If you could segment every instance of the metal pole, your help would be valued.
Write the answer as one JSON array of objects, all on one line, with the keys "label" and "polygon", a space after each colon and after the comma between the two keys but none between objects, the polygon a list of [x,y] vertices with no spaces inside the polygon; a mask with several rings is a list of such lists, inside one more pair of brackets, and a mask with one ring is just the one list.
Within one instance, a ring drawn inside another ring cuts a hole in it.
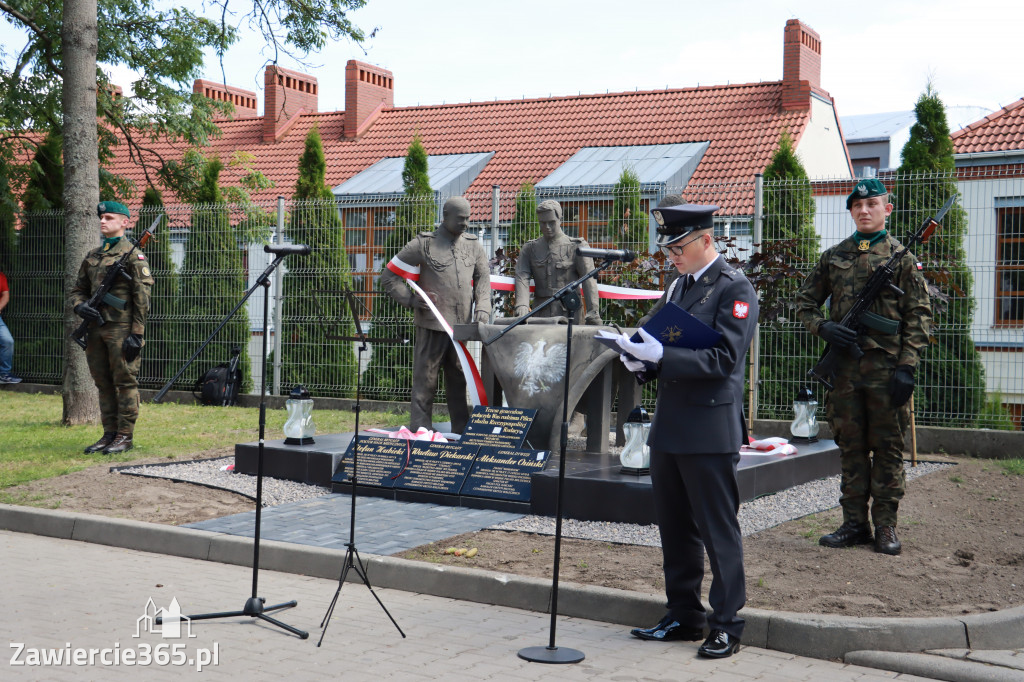
[{"label": "metal pole", "polygon": [[497,249],[497,241],[499,222],[499,214],[500,186],[496,184],[492,186],[492,206],[491,229],[490,255],[493,259]]},{"label": "metal pole", "polygon": [[[757,416],[758,402],[758,383],[760,360],[760,325],[752,339],[750,351],[750,378],[749,431],[753,433],[753,425]],[[755,177],[755,188],[752,245],[753,252],[758,254],[761,250],[761,245],[763,238],[763,205],[764,181],[763,174],[757,173]]]},{"label": "metal pole", "polygon": [[[281,395],[281,369],[282,365],[281,348],[282,339],[281,326],[283,303],[282,297],[283,285],[283,274],[279,267],[275,272],[274,289],[275,302],[273,323],[274,331],[274,358],[272,395]],[[277,202],[277,220],[276,243],[280,245],[284,243],[285,197],[279,196]]]}]

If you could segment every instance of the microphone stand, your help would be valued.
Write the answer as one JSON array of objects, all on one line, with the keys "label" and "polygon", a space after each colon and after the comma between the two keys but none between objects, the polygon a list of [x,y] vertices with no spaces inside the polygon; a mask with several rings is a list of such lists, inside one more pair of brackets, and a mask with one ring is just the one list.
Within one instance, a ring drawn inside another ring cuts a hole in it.
[{"label": "microphone stand", "polygon": [[568,314],[565,363],[563,382],[563,415],[560,436],[559,471],[556,498],[556,524],[549,642],[547,646],[525,647],[518,652],[518,656],[526,661],[557,664],[577,663],[585,658],[584,653],[575,649],[556,646],[556,629],[561,536],[562,530],[562,503],[568,435],[568,403],[570,376],[572,336],[574,318],[582,303],[579,290],[583,282],[595,276],[610,265],[614,261],[606,259],[582,277],[563,287],[537,307],[484,342],[485,347],[499,339],[512,329],[550,305],[556,300],[560,301]]},{"label": "microphone stand", "polygon": [[[263,319],[261,399],[260,403],[256,505],[251,595],[241,611],[211,613],[187,616],[188,621],[246,616],[261,619],[296,635],[302,639],[308,639],[308,633],[266,615],[267,613],[297,606],[295,600],[271,606],[265,606],[265,599],[258,596],[259,555],[260,543],[266,412],[266,393],[267,335],[270,275],[283,260],[287,252],[280,252],[268,266],[240,301],[175,376],[169,381],[153,401],[158,402],[184,370],[212,340],[238,310],[248,299],[258,286],[264,286]],[[156,623],[161,624],[163,619],[157,616]]]},{"label": "microphone stand", "polygon": [[[357,348],[355,420],[352,448],[352,471],[350,477],[351,484],[350,533],[346,554],[340,576],[337,589],[321,623],[322,632],[316,646],[321,647],[328,626],[349,570],[354,570],[399,632],[403,639],[407,637],[374,590],[368,578],[366,570],[355,544],[355,524],[356,514],[359,429],[361,405],[361,373],[362,355],[367,345],[367,338],[362,329],[355,305],[356,300],[352,291],[347,289],[342,292],[346,298],[354,323],[356,333],[354,337],[327,336],[332,339],[357,341],[361,343]],[[389,343],[407,343],[407,339],[374,339],[375,341]]]}]

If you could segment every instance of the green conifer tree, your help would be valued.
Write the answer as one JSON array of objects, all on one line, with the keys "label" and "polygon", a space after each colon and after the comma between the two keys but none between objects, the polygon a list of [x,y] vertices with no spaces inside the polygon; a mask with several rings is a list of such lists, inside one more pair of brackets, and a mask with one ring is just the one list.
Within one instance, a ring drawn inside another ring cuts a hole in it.
[{"label": "green conifer tree", "polygon": [[618,248],[633,250],[637,252],[646,252],[649,244],[649,224],[648,215],[641,207],[641,185],[638,174],[632,167],[626,166],[622,170],[619,178],[613,188],[613,202],[608,224],[608,234],[612,236]]},{"label": "green conifer tree", "polygon": [[533,184],[527,182],[522,184],[516,196],[513,216],[509,226],[506,244],[506,252],[516,249],[516,254],[525,243],[540,236],[537,214],[537,195]]},{"label": "green conifer tree", "polygon": [[160,216],[153,238],[144,249],[155,281],[151,291],[151,303],[146,325],[146,343],[140,373],[140,381],[144,385],[161,386],[190,356],[181,356],[184,327],[177,307],[180,291],[179,275],[171,256],[171,243],[169,225],[160,191],[153,187],[147,187],[143,196],[143,201],[135,221],[133,236],[137,238]]},{"label": "green conifer tree", "polygon": [[20,282],[16,299],[5,313],[5,322],[18,340],[17,351],[19,366],[27,369],[21,373],[24,379],[52,383],[61,379],[64,347],[64,238],[63,201],[64,175],[62,159],[62,140],[59,134],[50,132],[37,149],[29,169],[27,183],[22,199],[24,222],[19,239],[17,257],[8,276]]},{"label": "green conifer tree", "polygon": [[310,245],[313,249],[307,257],[289,257],[283,287],[284,295],[281,333],[282,387],[287,390],[296,385],[303,385],[314,396],[348,397],[354,395],[356,363],[352,342],[324,339],[324,330],[329,328],[334,335],[351,336],[355,333],[350,311],[342,291],[352,288],[342,226],[332,192],[326,183],[326,162],[319,130],[315,126],[306,137],[304,152],[299,160],[299,175],[286,233],[293,243]]},{"label": "green conifer tree", "polygon": [[[429,181],[427,153],[417,133],[408,149],[402,174],[404,195],[396,213],[396,226],[387,237],[382,268],[419,232],[432,230],[436,224],[437,206]],[[366,396],[375,399],[386,400],[407,399],[411,392],[412,378],[413,343],[403,345],[374,345],[372,358],[367,369],[364,382]],[[378,284],[378,294],[374,303],[374,336],[384,338],[414,338],[413,312],[398,304]],[[444,385],[439,381],[439,393]]]},{"label": "green conifer tree", "polygon": [[[242,297],[247,289],[242,249],[230,222],[230,213],[218,182],[223,163],[215,158],[206,162],[192,208],[192,218],[181,275],[180,315],[187,321],[188,337],[183,340],[186,359],[204,342]],[[251,332],[247,311],[244,305],[208,345],[199,359],[198,376],[210,367],[228,361],[233,347],[239,346],[243,393],[251,390],[252,378],[248,349]],[[192,381],[185,381],[184,386],[190,386]],[[258,300],[257,294],[249,301]]]},{"label": "green conifer tree", "polygon": [[807,271],[820,254],[820,240],[814,228],[815,208],[812,190],[807,174],[795,152],[793,141],[788,131],[783,131],[778,148],[764,174],[764,209],[762,254],[773,253],[782,268],[771,281],[771,292],[761,291],[760,319],[762,334],[759,382],[759,417],[770,419],[788,419],[792,417],[792,403],[801,387],[811,384],[806,377],[807,369],[813,365],[819,344],[797,321],[792,313],[792,298]]},{"label": "green conifer tree", "polygon": [[[943,220],[942,226],[925,245],[918,245],[912,250],[925,267],[925,277],[951,298],[943,305],[933,298],[932,344],[924,351],[916,376],[915,409],[922,423],[954,427],[973,427],[986,402],[984,368],[971,336],[975,301],[972,293],[973,278],[967,265],[964,245],[968,224],[966,213],[957,200]],[[930,217],[958,190],[952,144],[944,104],[929,82],[915,105],[916,123],[912,126],[909,139],[901,153],[901,162],[893,189],[895,207],[890,222],[890,230],[897,239],[904,239]]]},{"label": "green conifer tree", "polygon": [[16,245],[15,216],[17,208],[17,201],[12,190],[8,169],[0,161],[0,270],[10,277],[14,261],[14,257]]}]

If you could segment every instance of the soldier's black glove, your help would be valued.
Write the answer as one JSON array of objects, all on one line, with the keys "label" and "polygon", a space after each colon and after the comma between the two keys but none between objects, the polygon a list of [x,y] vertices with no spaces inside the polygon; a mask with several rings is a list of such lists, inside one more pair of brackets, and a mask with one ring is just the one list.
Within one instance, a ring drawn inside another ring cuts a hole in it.
[{"label": "soldier's black glove", "polygon": [[129,334],[125,339],[122,346],[122,352],[124,360],[129,363],[135,360],[139,355],[143,346],[143,339],[142,335],[136,334]]},{"label": "soldier's black glove", "polygon": [[889,384],[889,391],[891,398],[892,406],[897,408],[902,406],[909,400],[912,395],[915,384],[914,373],[914,369],[908,365],[898,365],[894,371]]},{"label": "soldier's black glove", "polygon": [[74,311],[76,314],[84,320],[95,323],[102,323],[102,316],[100,312],[86,303],[81,303],[75,306]]},{"label": "soldier's black glove", "polygon": [[819,336],[826,341],[837,348],[842,349],[846,349],[852,346],[856,342],[857,333],[835,322],[825,321],[819,328]]}]

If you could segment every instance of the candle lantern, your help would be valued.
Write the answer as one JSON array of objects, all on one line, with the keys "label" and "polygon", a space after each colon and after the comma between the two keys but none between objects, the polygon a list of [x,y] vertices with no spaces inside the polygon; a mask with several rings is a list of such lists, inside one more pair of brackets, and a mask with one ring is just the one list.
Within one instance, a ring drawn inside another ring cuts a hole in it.
[{"label": "candle lantern", "polygon": [[313,406],[313,401],[308,391],[302,386],[298,385],[291,392],[285,406],[288,412],[288,418],[283,428],[286,437],[284,443],[290,445],[305,445],[314,443],[315,425],[312,414]]},{"label": "candle lantern", "polygon": [[817,403],[810,388],[804,385],[799,391],[793,404],[794,418],[790,426],[790,431],[794,442],[810,443],[817,442],[817,436],[819,428],[816,418]]},{"label": "candle lantern", "polygon": [[641,406],[637,406],[631,412],[623,427],[626,441],[620,454],[621,473],[636,475],[645,475],[650,473],[650,449],[647,442],[651,426],[650,416]]}]

